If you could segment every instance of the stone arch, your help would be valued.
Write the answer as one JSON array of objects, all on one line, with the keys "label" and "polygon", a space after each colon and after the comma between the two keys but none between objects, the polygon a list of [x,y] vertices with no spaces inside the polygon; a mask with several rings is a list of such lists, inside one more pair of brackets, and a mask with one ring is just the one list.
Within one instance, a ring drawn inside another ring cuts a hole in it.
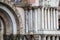
[{"label": "stone arch", "polygon": [[60,6],[60,0],[58,3],[58,6]]},{"label": "stone arch", "polygon": [[[2,14],[2,18],[4,18],[3,16],[5,14],[6,17],[5,18],[7,18],[7,21],[6,21],[6,19],[5,19],[5,23],[10,19],[11,20],[12,26],[14,28],[12,30],[13,30],[13,34],[17,34],[17,29],[19,27],[19,20],[17,14],[14,12],[14,10],[9,6],[7,4],[0,2],[0,11],[2,12],[0,14]],[[10,22],[6,23],[9,24]],[[8,32],[6,34],[9,34]],[[3,12],[5,12],[3,13]],[[1,16],[1,15],[0,15]],[[7,17],[8,17],[8,18]],[[8,28],[8,27],[7,27]]]}]

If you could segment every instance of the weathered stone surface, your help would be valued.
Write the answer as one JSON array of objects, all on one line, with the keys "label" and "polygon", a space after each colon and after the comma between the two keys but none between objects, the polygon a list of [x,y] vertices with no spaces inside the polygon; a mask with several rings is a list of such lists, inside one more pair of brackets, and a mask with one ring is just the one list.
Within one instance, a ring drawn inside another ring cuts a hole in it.
[{"label": "weathered stone surface", "polygon": [[[24,7],[20,6],[15,6],[18,5],[14,3],[16,2],[11,2],[11,0],[0,0],[0,40],[3,40],[3,36],[4,34],[4,38],[7,40],[9,40],[9,39],[11,36],[13,40],[20,39],[18,40],[23,40],[23,38],[25,38],[29,40],[39,40],[39,39],[43,40],[47,40],[53,38],[53,40],[57,39],[58,40],[59,40],[60,33],[58,30],[57,32],[58,26],[58,11],[57,7],[53,6],[55,7],[49,7],[51,6],[45,7],[41,6],[39,2],[39,0],[33,0],[33,2],[37,2],[32,4],[33,5],[27,5],[27,3],[31,0],[27,1],[29,0],[24,0],[21,2],[26,3],[27,6],[22,6]],[[55,0],[54,2],[51,0],[53,3],[54,5]],[[60,19],[60,15],[59,13],[59,17]],[[57,37],[58,35],[58,39]]]}]

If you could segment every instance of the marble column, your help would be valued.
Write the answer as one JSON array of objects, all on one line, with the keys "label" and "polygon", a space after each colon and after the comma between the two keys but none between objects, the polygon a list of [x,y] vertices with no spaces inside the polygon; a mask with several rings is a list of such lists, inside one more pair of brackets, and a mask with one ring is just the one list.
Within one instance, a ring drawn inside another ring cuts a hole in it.
[{"label": "marble column", "polygon": [[52,40],[55,40],[55,36],[52,36]]},{"label": "marble column", "polygon": [[20,36],[20,40],[23,40],[21,34]]},{"label": "marble column", "polygon": [[44,8],[42,6],[42,30],[44,30]]},{"label": "marble column", "polygon": [[37,26],[38,32],[40,32],[41,28],[41,10],[42,9],[38,8],[38,12],[37,17],[38,15],[37,20],[38,21]]},{"label": "marble column", "polygon": [[31,33],[32,35],[33,31],[33,24],[31,23],[33,23],[32,19],[32,15],[33,11],[31,8],[29,11],[29,33]]},{"label": "marble column", "polygon": [[19,39],[22,40],[22,38]]},{"label": "marble column", "polygon": [[56,40],[59,40],[59,36],[57,36]]},{"label": "marble column", "polygon": [[51,30],[53,30],[53,9],[51,7]]},{"label": "marble column", "polygon": [[31,13],[29,9],[28,14],[28,31],[30,34],[31,28]]},{"label": "marble column", "polygon": [[25,14],[26,12],[25,16],[26,14],[26,26],[25,29],[27,34],[28,32],[28,10],[26,8]]},{"label": "marble column", "polygon": [[48,16],[48,30],[50,30],[50,9],[48,7],[48,14],[47,12]]},{"label": "marble column", "polygon": [[46,36],[43,36],[43,40],[46,40]]},{"label": "marble column", "polygon": [[23,39],[23,40],[27,40],[26,36],[24,34]]},{"label": "marble column", "polygon": [[53,12],[54,22],[53,20],[54,24],[54,30],[56,30],[56,14],[55,10],[57,9],[54,8],[53,10],[54,14]]},{"label": "marble column", "polygon": [[49,35],[47,39],[47,40],[51,40]]},{"label": "marble column", "polygon": [[34,25],[36,34],[37,32],[37,18],[38,10],[37,9],[33,10],[35,11],[35,17],[34,20],[35,18],[34,23],[35,21]]},{"label": "marble column", "polygon": [[34,26],[35,22],[34,19],[35,21],[35,11],[33,9],[32,16],[32,24],[33,34],[35,31],[35,24]]},{"label": "marble column", "polygon": [[57,29],[59,29],[58,22],[58,8],[56,11],[56,25]]},{"label": "marble column", "polygon": [[48,19],[46,18],[48,17],[47,13],[48,15],[47,11],[47,8],[45,8],[45,30],[47,30],[47,26],[48,22],[47,23]]},{"label": "marble column", "polygon": [[39,35],[39,40],[41,40],[41,35]]}]

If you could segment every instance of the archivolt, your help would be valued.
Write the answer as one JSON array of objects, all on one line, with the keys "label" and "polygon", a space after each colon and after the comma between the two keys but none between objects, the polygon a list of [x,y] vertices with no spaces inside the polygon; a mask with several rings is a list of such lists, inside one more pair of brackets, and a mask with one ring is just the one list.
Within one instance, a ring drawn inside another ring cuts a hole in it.
[{"label": "archivolt", "polygon": [[[17,27],[19,26],[18,23],[19,25],[19,20],[17,16],[14,11],[10,11],[13,9],[8,9],[11,7],[9,7],[4,4],[0,3],[0,15],[4,20],[7,26],[6,25],[7,29],[9,30],[9,26],[10,27],[14,28],[11,30],[13,30],[13,34],[16,34],[17,32]],[[1,16],[1,14],[2,14],[2,15]],[[7,24],[8,24],[9,25],[7,25]],[[9,31],[7,31],[7,32],[8,32]]]}]

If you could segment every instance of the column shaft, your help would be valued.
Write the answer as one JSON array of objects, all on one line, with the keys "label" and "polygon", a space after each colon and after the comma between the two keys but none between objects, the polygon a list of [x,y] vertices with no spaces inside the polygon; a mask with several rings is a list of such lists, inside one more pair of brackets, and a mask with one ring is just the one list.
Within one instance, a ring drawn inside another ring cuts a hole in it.
[{"label": "column shaft", "polygon": [[39,35],[39,40],[41,40],[41,35]]},{"label": "column shaft", "polygon": [[42,30],[44,30],[44,8],[42,8]]},{"label": "column shaft", "polygon": [[59,29],[58,22],[58,10],[56,10],[56,16],[57,20],[56,18],[57,24],[56,23],[57,29]]},{"label": "column shaft", "polygon": [[47,39],[47,40],[51,40],[49,35]]},{"label": "column shaft", "polygon": [[53,9],[51,7],[51,30],[53,30]]},{"label": "column shaft", "polygon": [[48,25],[47,20],[47,15],[48,17],[47,12],[47,8],[45,8],[45,30],[47,30],[47,23]]},{"label": "column shaft", "polygon": [[48,16],[48,30],[50,30],[50,9],[48,7],[48,14],[47,12]]},{"label": "column shaft", "polygon": [[20,40],[23,40],[21,36],[20,35]]},{"label": "column shaft", "polygon": [[31,11],[29,9],[28,14],[28,28],[29,26],[28,31],[30,34],[31,26]]},{"label": "column shaft", "polygon": [[33,27],[32,24],[33,26],[32,21],[33,23],[32,18],[32,12],[33,12],[31,8],[29,15],[29,19],[30,17],[29,21],[29,25],[30,33],[33,33]]},{"label": "column shaft", "polygon": [[38,22],[37,29],[38,27],[38,32],[40,32],[41,28],[41,11],[39,7],[38,10]]},{"label": "column shaft", "polygon": [[57,36],[56,40],[59,40],[59,36]]},{"label": "column shaft", "polygon": [[44,35],[43,40],[46,40],[46,36],[45,37]]},{"label": "column shaft", "polygon": [[55,7],[53,11],[55,12],[53,13],[54,19],[54,30],[56,30],[56,16],[54,15],[56,15],[55,11]]},{"label": "column shaft", "polygon": [[27,34],[28,32],[28,10],[26,10],[25,14],[26,12],[26,26],[25,29]]},{"label": "column shaft", "polygon": [[35,31],[37,34],[37,17],[38,11],[39,10],[35,9],[35,24],[34,22],[35,26]]},{"label": "column shaft", "polygon": [[55,36],[54,37],[53,35],[52,40],[55,40]]}]

